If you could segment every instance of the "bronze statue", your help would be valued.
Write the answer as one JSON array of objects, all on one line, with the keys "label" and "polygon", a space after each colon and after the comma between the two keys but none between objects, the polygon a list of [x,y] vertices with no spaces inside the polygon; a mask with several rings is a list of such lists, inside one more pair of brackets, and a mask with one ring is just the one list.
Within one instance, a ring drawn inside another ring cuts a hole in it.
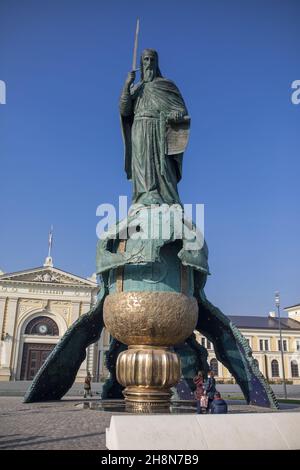
[{"label": "bronze statue", "polygon": [[[111,375],[104,388],[102,398],[121,398],[123,385],[126,400],[135,409],[150,410],[161,407],[170,407],[171,388],[177,385],[181,377],[181,385],[188,384],[188,389],[197,370],[208,371],[207,354],[202,346],[197,343],[193,330],[198,330],[213,343],[217,359],[225,365],[239,384],[248,403],[277,408],[278,404],[270,387],[258,368],[246,339],[224,314],[206,299],[204,288],[209,271],[207,262],[208,252],[206,244],[196,250],[189,250],[185,244],[185,240],[175,239],[173,230],[168,239],[161,238],[142,241],[148,250],[140,250],[138,258],[134,255],[139,247],[139,240],[124,237],[118,222],[117,238],[108,236],[106,240],[99,240],[97,259],[97,273],[103,277],[96,306],[72,325],[51,353],[37,374],[23,401],[30,402],[61,398],[72,385],[80,366],[86,355],[86,346],[98,340],[105,322],[113,337],[107,359],[107,364]],[[159,67],[157,51],[146,49],[141,55],[141,81],[134,86],[137,40],[134,49],[133,71],[128,74],[120,100],[120,109],[125,146],[125,168],[128,178],[133,180],[133,203],[146,206],[140,211],[149,212],[155,219],[156,213],[151,204],[181,204],[177,188],[182,172],[182,159],[188,140],[190,120],[182,96],[173,82],[162,77]],[[161,219],[157,219],[158,224],[162,225]]]},{"label": "bronze statue", "polygon": [[182,159],[188,136],[189,119],[185,104],[179,90],[173,82],[163,77],[159,68],[157,51],[150,49],[145,49],[142,54],[140,62],[141,80],[134,86],[135,71],[129,72],[120,98],[120,112],[125,148],[125,169],[128,179],[132,179],[133,185],[133,191],[132,202],[145,205],[158,204],[181,204],[178,193],[177,184],[180,180],[182,175]]}]

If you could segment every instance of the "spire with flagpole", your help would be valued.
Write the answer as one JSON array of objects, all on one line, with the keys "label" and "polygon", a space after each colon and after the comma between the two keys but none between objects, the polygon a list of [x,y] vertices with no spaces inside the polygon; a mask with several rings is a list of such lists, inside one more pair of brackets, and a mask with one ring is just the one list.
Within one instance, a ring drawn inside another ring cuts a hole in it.
[{"label": "spire with flagpole", "polygon": [[48,266],[53,267],[53,261],[51,255],[53,240],[53,225],[51,225],[51,227],[48,238],[48,255],[45,260],[44,266]]}]

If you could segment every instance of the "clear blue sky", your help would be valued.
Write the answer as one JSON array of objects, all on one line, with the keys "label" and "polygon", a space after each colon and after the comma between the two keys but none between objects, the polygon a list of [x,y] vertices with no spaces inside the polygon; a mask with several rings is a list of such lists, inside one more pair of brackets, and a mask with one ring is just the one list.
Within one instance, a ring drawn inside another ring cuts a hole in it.
[{"label": "clear blue sky", "polygon": [[0,163],[1,185],[0,212],[0,268],[6,272],[41,266],[46,255],[49,226],[54,225],[53,259],[56,266],[85,277],[95,271],[96,207],[103,202],[117,203],[119,195],[131,195],[131,187],[123,171],[123,148],[118,115],[118,98],[126,75],[131,66],[135,22],[138,15],[141,23],[139,51],[146,47],[156,48],[160,56],[160,65],[163,75],[175,81],[184,96],[192,121],[190,143],[185,155],[180,193],[183,203],[205,203],[205,233],[210,252],[209,261],[211,271],[206,290],[208,297],[227,314],[263,315],[273,308],[273,292],[280,289],[283,307],[300,301],[300,217],[299,154],[300,106],[291,104],[291,82],[300,78],[300,2],[296,0],[227,0],[147,1],[112,0],[108,2],[97,0],[0,0],[0,79],[7,83],[7,105],[0,105]]}]

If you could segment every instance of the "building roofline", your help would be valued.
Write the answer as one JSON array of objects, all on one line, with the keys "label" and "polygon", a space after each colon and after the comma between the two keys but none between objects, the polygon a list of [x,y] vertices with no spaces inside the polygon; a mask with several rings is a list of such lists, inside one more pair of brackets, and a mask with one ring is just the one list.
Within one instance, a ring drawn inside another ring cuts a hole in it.
[{"label": "building roofline", "polygon": [[77,275],[53,266],[38,266],[40,267],[31,268],[19,271],[13,272],[7,272],[1,275],[0,276],[0,281],[9,281],[13,282],[13,280],[7,279],[5,279],[6,277],[15,276],[26,274],[33,273],[37,271],[50,269],[50,270],[58,272],[58,273],[68,275],[79,281],[88,285],[91,287],[98,287],[98,284],[95,282]]},{"label": "building roofline", "polygon": [[[229,320],[239,328],[239,329],[260,330],[277,331],[279,326],[278,321],[278,317],[271,317],[273,318],[263,316],[235,315],[228,315]],[[295,331],[300,332],[300,323],[290,318],[281,318],[281,329],[285,331]],[[266,324],[262,325],[263,324],[255,324],[256,319],[262,320],[263,318],[267,323],[270,320],[276,323],[275,325],[269,324],[271,325]],[[247,325],[247,319],[249,322]],[[285,323],[289,321],[289,324]],[[242,320],[242,324],[240,323]]]},{"label": "building roofline", "polygon": [[291,309],[291,308],[300,307],[300,303],[290,306],[286,307],[284,307],[284,310]]}]

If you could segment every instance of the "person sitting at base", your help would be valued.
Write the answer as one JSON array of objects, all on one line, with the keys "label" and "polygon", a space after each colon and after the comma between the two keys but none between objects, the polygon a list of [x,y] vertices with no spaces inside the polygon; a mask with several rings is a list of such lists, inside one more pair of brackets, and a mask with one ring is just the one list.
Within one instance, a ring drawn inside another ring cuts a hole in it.
[{"label": "person sitting at base", "polygon": [[211,413],[214,414],[226,414],[228,411],[227,403],[221,398],[221,394],[218,392],[216,392],[214,398],[214,399],[211,405]]}]

